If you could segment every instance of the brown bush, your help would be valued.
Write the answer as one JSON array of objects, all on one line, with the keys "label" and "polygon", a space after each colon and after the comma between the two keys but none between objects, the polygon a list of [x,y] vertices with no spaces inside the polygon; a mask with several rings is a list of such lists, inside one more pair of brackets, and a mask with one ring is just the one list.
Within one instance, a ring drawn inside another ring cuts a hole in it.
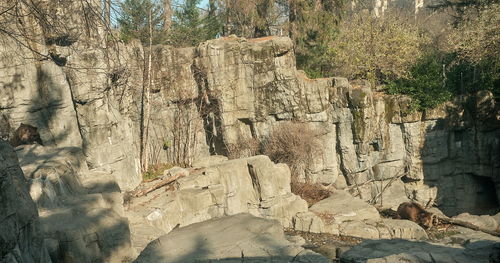
[{"label": "brown bush", "polygon": [[268,137],[263,143],[263,153],[268,156],[275,162],[280,163],[285,163],[291,168],[292,176],[296,178],[300,175],[305,173],[309,169],[314,157],[321,153],[322,149],[322,146],[318,137],[319,133],[310,128],[306,123],[286,122],[275,126]]},{"label": "brown bush", "polygon": [[258,139],[254,138],[239,138],[236,143],[229,144],[226,146],[228,154],[228,158],[230,159],[234,159],[248,157],[258,155],[260,152],[260,142]]},{"label": "brown bush", "polygon": [[331,192],[323,188],[321,185],[317,184],[304,183],[296,182],[292,181],[291,188],[292,193],[298,195],[307,202],[309,207],[318,202],[331,196]]}]

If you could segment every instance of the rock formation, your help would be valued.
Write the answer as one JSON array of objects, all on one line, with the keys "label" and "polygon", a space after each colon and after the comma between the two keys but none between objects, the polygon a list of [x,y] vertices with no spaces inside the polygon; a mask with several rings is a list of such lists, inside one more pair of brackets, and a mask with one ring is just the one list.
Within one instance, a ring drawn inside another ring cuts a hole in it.
[{"label": "rock formation", "polygon": [[0,262],[17,262],[21,263],[30,262],[36,262],[47,263],[52,262],[46,245],[40,235],[40,228],[38,212],[35,204],[30,197],[29,192],[28,183],[24,176],[12,147],[6,142],[0,139]]},{"label": "rock formation", "polygon": [[[6,139],[14,137],[14,129],[23,123],[37,128],[43,145],[23,145],[16,148],[19,164],[11,148],[0,142],[1,201],[0,257],[6,261],[31,262],[30,258],[65,260],[79,259],[83,262],[114,262],[133,258],[132,246],[141,249],[152,239],[173,229],[206,220],[245,212],[303,230],[369,238],[426,238],[426,233],[413,222],[380,218],[372,204],[391,209],[410,199],[424,203],[433,198],[444,213],[450,216],[463,213],[482,214],[498,212],[500,200],[500,172],[499,107],[491,93],[485,91],[421,112],[411,112],[409,97],[387,95],[363,81],[349,81],[343,78],[310,79],[296,69],[292,41],[283,37],[252,39],[230,37],[211,40],[191,48],[175,48],[159,45],[148,51],[137,42],[110,41],[101,26],[87,23],[99,19],[99,14],[87,12],[100,1],[86,1],[89,8],[81,9],[79,1],[67,1],[61,6],[58,1],[41,0],[37,8],[51,14],[43,24],[28,16],[21,18],[36,31],[28,45],[23,45],[11,38],[1,39],[0,48],[0,138]],[[304,200],[290,193],[290,171],[286,165],[273,163],[265,156],[248,157],[258,152],[260,144],[281,124],[299,122],[317,132],[322,149],[311,156],[307,168],[295,175],[297,180],[320,184],[342,190],[334,193],[339,199],[327,199],[308,209]],[[124,217],[122,193],[137,187],[142,179],[139,160],[141,96],[146,52],[153,52],[149,152],[152,163],[170,162],[200,167],[177,182],[175,191],[156,193],[134,200],[130,205],[148,201],[160,204],[158,209],[146,205],[131,216],[132,240],[139,240],[137,244],[131,244],[128,219]],[[462,214],[463,220],[478,221],[490,228],[497,227],[490,218],[477,218]],[[45,26],[63,23],[61,30],[51,30]],[[350,205],[361,208],[361,212],[348,210]],[[225,160],[228,155],[248,158]],[[332,211],[333,206],[343,211]]]},{"label": "rock formation", "polygon": [[298,213],[302,213],[308,210],[306,202],[299,197],[291,193],[290,184],[290,171],[285,164],[275,164],[266,156],[256,156],[247,158],[225,161],[195,170],[188,175],[176,181],[175,190],[166,191],[161,188],[145,196],[131,200],[127,205],[127,214],[131,220],[133,236],[134,245],[140,252],[149,241],[140,231],[148,225],[154,227],[157,231],[148,233],[149,237],[157,237],[163,233],[167,233],[177,226],[181,227],[211,219],[243,213],[249,213],[255,216],[277,220],[283,227],[293,227],[292,218]]},{"label": "rock formation", "polygon": [[187,227],[176,230],[153,241],[147,247],[134,262],[140,263],[157,262],[170,262],[174,263],[195,262],[212,262],[216,261],[227,262],[274,262],[278,263],[295,262],[325,263],[329,261],[324,257],[311,251],[306,250],[296,244],[292,243],[286,239],[280,224],[276,221],[259,218],[246,214],[239,214],[231,216],[207,221],[203,223],[193,224]]}]

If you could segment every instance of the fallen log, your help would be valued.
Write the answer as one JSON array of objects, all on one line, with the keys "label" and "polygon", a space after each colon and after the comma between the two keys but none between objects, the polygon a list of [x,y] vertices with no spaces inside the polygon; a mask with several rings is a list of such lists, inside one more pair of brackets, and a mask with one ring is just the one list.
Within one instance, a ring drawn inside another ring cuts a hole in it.
[{"label": "fallen log", "polygon": [[180,178],[185,176],[185,174],[181,173],[180,173],[176,175],[168,178],[156,184],[151,187],[138,192],[133,196],[138,197],[139,197],[143,196],[160,188],[170,184],[174,182]]},{"label": "fallen log", "polygon": [[446,217],[438,216],[437,215],[437,219],[441,222],[460,226],[468,228],[476,231],[480,231],[494,236],[500,237],[500,232],[486,229],[475,225],[468,222],[463,221]]}]

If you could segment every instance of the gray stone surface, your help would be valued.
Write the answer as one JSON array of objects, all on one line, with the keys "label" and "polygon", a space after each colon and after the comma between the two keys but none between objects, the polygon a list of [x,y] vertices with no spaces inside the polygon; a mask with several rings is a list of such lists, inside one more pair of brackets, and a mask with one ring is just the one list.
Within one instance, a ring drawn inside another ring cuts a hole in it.
[{"label": "gray stone surface", "polygon": [[489,263],[489,255],[492,254],[497,247],[495,247],[495,242],[489,241],[479,241],[468,244],[465,247],[457,245],[447,245],[423,242],[412,241],[400,239],[393,239],[391,240],[371,240],[365,241],[359,245],[354,247],[345,253],[341,255],[340,262],[347,263],[362,263],[360,262],[375,263],[404,262],[415,263],[453,262],[464,263],[470,262]]},{"label": "gray stone surface", "polygon": [[[159,229],[164,233],[169,233],[177,224],[181,227],[219,217],[243,213],[248,213],[260,217],[278,220],[285,227],[293,227],[293,217],[298,213],[307,212],[307,202],[290,192],[290,172],[287,166],[283,164],[275,164],[266,156],[255,156],[253,157],[230,160],[199,169],[194,169],[189,175],[176,181],[175,190],[166,191],[163,187],[145,196],[134,198],[129,202],[126,214],[133,223],[131,227],[133,242],[137,238],[143,246],[147,236],[134,234],[143,230],[140,223]],[[157,184],[154,180],[150,185]],[[135,247],[141,249],[136,243]]]},{"label": "gray stone surface", "polygon": [[498,223],[495,219],[494,217],[486,215],[476,216],[478,215],[471,215],[468,213],[462,213],[452,218],[462,221],[467,222],[482,228],[489,230],[496,231],[498,227]]},{"label": "gray stone surface", "polygon": [[287,240],[278,221],[255,217],[249,214],[239,214],[231,216],[215,219],[177,229],[151,242],[134,262],[170,262],[174,263],[207,262],[282,262],[329,262],[326,258],[311,251],[306,250],[299,246]]},{"label": "gray stone surface", "polygon": [[[362,200],[351,195],[346,191],[339,190],[332,193],[330,197],[319,202],[311,206],[309,210],[318,216],[322,220],[325,227],[325,231],[333,231],[329,233],[337,234],[341,224],[347,221],[352,222],[359,222],[368,219],[376,220],[381,218],[376,208],[368,204]],[[351,234],[346,235],[359,236],[356,234]],[[378,238],[378,233],[375,229],[373,232],[377,232],[377,236]],[[349,225],[348,229],[352,229]],[[360,228],[360,233],[363,232]]]},{"label": "gray stone surface", "polygon": [[[25,220],[37,220],[36,230],[31,230],[37,238],[44,242],[48,255],[53,262],[120,262],[132,260],[135,256],[134,252],[131,248],[130,233],[128,221],[124,216],[123,205],[123,198],[114,176],[103,172],[88,171],[84,157],[79,149],[74,147],[55,148],[50,146],[28,145],[16,146],[16,152],[19,157],[20,162],[10,162],[12,167],[17,166],[29,192],[31,202],[35,201],[32,207],[36,217],[32,219],[27,215]],[[14,200],[5,200],[6,204],[10,203],[15,204]],[[26,225],[26,229],[33,228]],[[28,210],[31,206],[25,205]]]},{"label": "gray stone surface", "polygon": [[38,220],[38,212],[35,204],[29,194],[28,183],[24,176],[12,147],[6,142],[0,139],[0,226],[0,262],[5,263],[15,262],[22,263],[36,262],[47,263],[52,262],[49,256],[47,246],[40,234],[40,226]]}]

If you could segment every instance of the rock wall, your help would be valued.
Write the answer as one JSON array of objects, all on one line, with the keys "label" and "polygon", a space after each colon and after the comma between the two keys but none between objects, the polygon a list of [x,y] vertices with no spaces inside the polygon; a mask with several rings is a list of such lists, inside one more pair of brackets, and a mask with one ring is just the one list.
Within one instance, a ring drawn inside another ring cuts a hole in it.
[{"label": "rock wall", "polygon": [[[253,155],[249,142],[261,142],[281,123],[300,121],[318,133],[323,148],[299,179],[344,188],[365,200],[389,207],[409,198],[424,202],[433,197],[447,214],[466,212],[477,213],[497,209],[500,200],[498,106],[490,94],[480,94],[421,113],[409,113],[408,98],[385,95],[361,81],[350,82],[343,78],[308,79],[302,72],[296,70],[292,41],[288,38],[274,37],[247,40],[242,38],[230,37],[207,41],[194,48],[177,49],[157,45],[152,51],[152,87],[149,154],[153,163],[166,162],[190,164],[211,154],[228,155],[232,146],[239,145]],[[147,51],[137,42],[125,44],[107,39],[100,25],[85,26],[92,14],[66,11],[80,9],[79,5],[66,2],[58,6],[58,1],[41,1],[46,9],[55,16],[50,18],[65,24],[62,30],[40,34],[40,42],[29,49],[7,38],[0,46],[0,67],[6,68],[0,72],[0,137],[9,137],[22,122],[38,127],[43,141],[51,147],[75,147],[74,154],[84,156],[83,169],[112,174],[122,190],[134,189],[140,182],[139,152],[141,97]],[[28,60],[14,54],[46,55],[45,59]]]},{"label": "rock wall", "polygon": [[386,95],[371,88],[369,84],[361,81],[349,82],[344,78],[309,79],[296,69],[292,43],[288,38],[269,37],[260,39],[223,38],[206,42],[197,47],[194,65],[199,75],[197,80],[200,94],[213,106],[205,116],[205,121],[216,131],[207,133],[211,153],[227,154],[228,146],[247,143],[252,138],[263,141],[279,123],[294,121],[304,122],[314,130],[319,130],[321,143],[324,147],[302,179],[327,185],[346,180],[352,193],[368,201],[390,207],[410,198],[425,203],[432,197],[447,214],[455,214],[466,211],[475,213],[494,212],[499,206],[499,130],[498,107],[490,93],[484,92],[422,113],[409,111],[409,98]]}]

